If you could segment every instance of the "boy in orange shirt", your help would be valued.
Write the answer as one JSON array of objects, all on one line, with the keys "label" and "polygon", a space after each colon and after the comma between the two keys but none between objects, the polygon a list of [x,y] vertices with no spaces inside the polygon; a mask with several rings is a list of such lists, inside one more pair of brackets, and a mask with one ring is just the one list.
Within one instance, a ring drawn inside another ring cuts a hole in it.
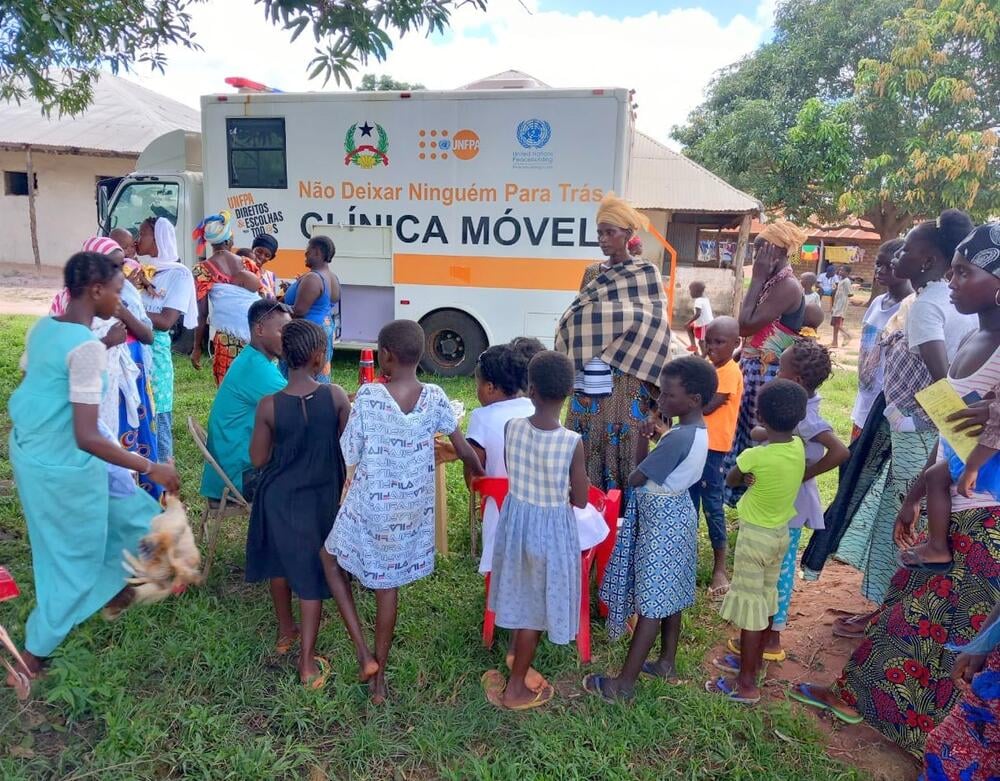
[{"label": "boy in orange shirt", "polygon": [[727,538],[723,499],[725,475],[723,465],[724,458],[732,448],[743,390],[743,374],[732,356],[739,345],[739,325],[733,317],[717,317],[706,327],[705,338],[707,357],[717,369],[718,387],[715,396],[704,408],[703,413],[708,432],[708,454],[701,480],[689,489],[696,512],[704,511],[714,555],[713,573],[708,593],[709,599],[721,599],[728,591],[730,585],[726,570]]}]

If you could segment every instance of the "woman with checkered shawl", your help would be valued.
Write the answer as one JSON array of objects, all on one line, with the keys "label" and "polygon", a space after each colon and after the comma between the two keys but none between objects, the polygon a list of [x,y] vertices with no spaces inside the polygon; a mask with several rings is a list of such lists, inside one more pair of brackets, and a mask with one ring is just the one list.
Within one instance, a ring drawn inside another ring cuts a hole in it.
[{"label": "woman with checkered shawl", "polygon": [[565,426],[583,437],[589,481],[604,490],[615,488],[627,490],[627,478],[635,468],[633,436],[648,412],[649,393],[643,383],[656,384],[661,366],[671,358],[671,337],[665,292],[660,272],[653,264],[629,254],[628,242],[649,224],[648,219],[612,193],[602,200],[597,213],[598,243],[607,260],[586,268],[579,294],[561,318],[555,338],[555,349],[568,355],[573,361],[578,375]]},{"label": "woman with checkered shawl", "polygon": [[[737,428],[731,451],[724,461],[723,473],[727,473],[735,464],[737,456],[752,444],[750,434],[756,423],[756,402],[760,388],[777,375],[780,354],[795,341],[803,322],[805,309],[804,293],[790,266],[789,255],[797,252],[807,237],[806,232],[787,221],[779,220],[765,225],[754,243],[754,257],[751,281],[738,316],[740,334],[744,339],[740,363],[744,381],[744,391],[740,406]],[[725,502],[733,507],[746,488],[725,488]]]}]

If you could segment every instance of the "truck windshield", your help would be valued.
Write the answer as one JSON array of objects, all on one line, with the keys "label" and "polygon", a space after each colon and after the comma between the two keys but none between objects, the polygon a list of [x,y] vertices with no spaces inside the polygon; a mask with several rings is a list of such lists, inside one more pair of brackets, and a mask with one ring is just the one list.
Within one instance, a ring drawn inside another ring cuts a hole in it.
[{"label": "truck windshield", "polygon": [[126,228],[136,235],[142,222],[150,217],[167,217],[176,225],[179,205],[179,184],[170,182],[129,182],[120,191],[111,208],[105,228],[107,232],[115,228]]}]

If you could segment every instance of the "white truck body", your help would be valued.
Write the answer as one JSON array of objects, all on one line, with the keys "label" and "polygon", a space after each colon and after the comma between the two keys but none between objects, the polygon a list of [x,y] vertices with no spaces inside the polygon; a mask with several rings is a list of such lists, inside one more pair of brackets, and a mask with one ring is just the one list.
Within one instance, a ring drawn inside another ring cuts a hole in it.
[{"label": "white truck body", "polygon": [[512,90],[210,95],[202,98],[202,163],[195,167],[192,138],[179,132],[155,141],[139,160],[139,170],[118,185],[105,226],[135,228],[153,205],[171,216],[168,201],[176,194],[175,216],[183,256],[195,260],[194,244],[185,241],[204,214],[228,208],[237,216],[235,246],[249,246],[256,235],[271,232],[280,244],[278,256],[269,267],[285,279],[302,274],[304,248],[311,235],[329,234],[338,248],[332,267],[342,283],[340,340],[350,346],[372,345],[381,325],[397,317],[420,321],[428,335],[425,367],[449,375],[470,373],[482,348],[521,335],[534,336],[551,346],[556,322],[577,291],[585,266],[599,259],[594,215],[601,196],[609,190],[624,193],[632,134],[629,92],[618,90]]}]

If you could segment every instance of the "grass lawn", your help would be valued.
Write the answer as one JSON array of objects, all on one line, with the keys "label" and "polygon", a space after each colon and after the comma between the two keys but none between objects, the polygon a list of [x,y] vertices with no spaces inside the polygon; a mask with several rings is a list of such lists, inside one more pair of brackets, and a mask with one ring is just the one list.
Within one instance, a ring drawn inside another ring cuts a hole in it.
[{"label": "grass lawn", "polygon": [[[857,779],[861,773],[827,758],[813,718],[779,702],[751,710],[703,693],[702,658],[725,629],[707,602],[686,613],[679,663],[691,685],[675,687],[644,680],[631,706],[610,706],[582,694],[575,646],[541,645],[535,665],[558,686],[556,702],[540,712],[516,714],[497,712],[486,703],[478,681],[483,671],[502,662],[501,649],[485,650],[479,640],[484,588],[469,553],[466,517],[467,496],[458,466],[451,465],[448,477],[451,557],[439,560],[435,575],[402,590],[399,624],[389,669],[391,705],[378,709],[368,706],[365,688],[356,683],[356,659],[331,601],[317,648],[331,660],[336,672],[324,692],[305,691],[298,683],[293,659],[273,656],[275,625],[265,587],[242,582],[245,524],[230,520],[210,583],[159,605],[130,612],[113,625],[94,617],[76,630],[53,657],[47,679],[35,686],[33,702],[21,707],[9,689],[0,690],[0,779],[286,778],[457,779],[600,778],[683,779]],[[198,516],[201,463],[183,424],[189,414],[206,421],[214,389],[209,368],[198,373],[178,358],[175,420],[178,463],[192,517]],[[12,570],[23,596],[0,606],[0,619],[19,643],[33,599],[29,548],[16,497],[0,497],[0,562]],[[0,318],[0,411],[7,430],[6,400],[18,381],[17,363],[30,318]],[[825,387],[824,412],[846,438],[856,376],[842,370]],[[625,643],[611,645],[595,623],[593,671],[617,668],[624,656]],[[335,365],[336,380],[352,391],[356,382],[356,354],[346,353]],[[466,379],[441,382],[450,396],[475,406],[474,383]],[[711,552],[704,535],[698,581],[707,583]],[[374,599],[362,593],[358,606],[370,626],[374,617]],[[4,437],[0,477],[11,477]],[[824,499],[831,499],[835,481],[823,482]]]}]

